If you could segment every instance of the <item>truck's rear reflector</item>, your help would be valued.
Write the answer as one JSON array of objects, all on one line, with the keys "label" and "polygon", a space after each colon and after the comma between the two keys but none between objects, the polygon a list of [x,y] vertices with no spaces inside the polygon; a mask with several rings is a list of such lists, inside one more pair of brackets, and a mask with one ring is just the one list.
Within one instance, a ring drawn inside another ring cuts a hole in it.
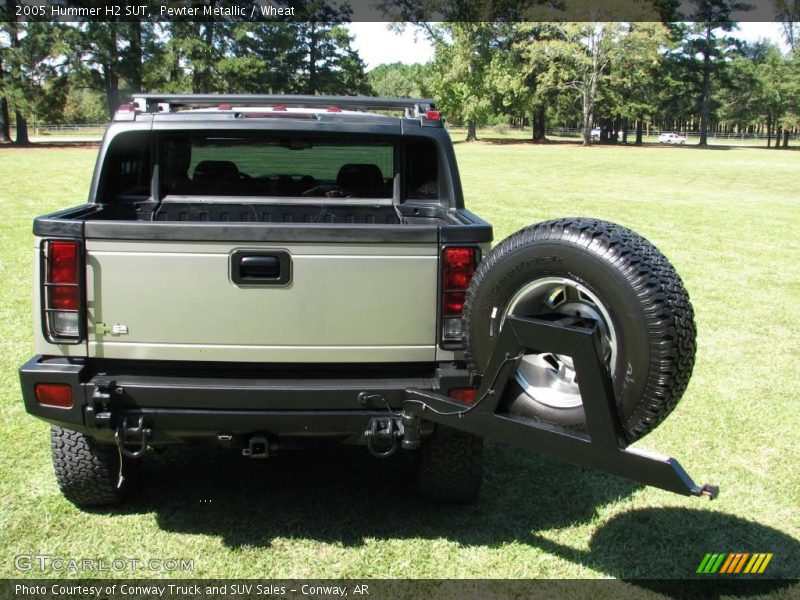
[{"label": "truck's rear reflector", "polygon": [[47,383],[39,383],[35,385],[35,397],[38,403],[45,406],[49,406],[61,408],[71,408],[73,405],[72,390],[71,386],[67,384]]},{"label": "truck's rear reflector", "polygon": [[453,388],[449,390],[448,395],[452,398],[466,404],[474,404],[476,400],[477,394],[477,390],[474,388]]},{"label": "truck's rear reflector", "polygon": [[80,278],[81,274],[80,247],[77,241],[57,240],[45,240],[42,250],[44,263],[42,271],[44,275],[43,282],[43,319],[46,337],[54,341],[78,341],[80,336],[81,288]]},{"label": "truck's rear reflector", "polygon": [[471,247],[445,247],[442,256],[442,308],[441,312],[442,320],[441,332],[442,342],[450,346],[461,345],[463,333],[463,325],[462,318],[467,289],[475,271],[479,255],[479,248]]}]

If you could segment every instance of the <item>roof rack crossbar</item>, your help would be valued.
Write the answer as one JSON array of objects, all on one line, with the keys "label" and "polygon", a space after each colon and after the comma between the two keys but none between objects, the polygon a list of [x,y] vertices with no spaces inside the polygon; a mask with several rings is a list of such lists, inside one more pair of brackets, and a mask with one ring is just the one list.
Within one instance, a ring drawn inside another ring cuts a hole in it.
[{"label": "roof rack crossbar", "polygon": [[355,110],[393,110],[404,111],[407,116],[417,116],[435,108],[435,102],[431,99],[393,98],[381,98],[362,96],[335,96],[289,95],[231,94],[168,94],[138,93],[133,95],[134,103],[143,111],[156,112],[188,107],[207,107],[228,104],[239,106],[253,106],[276,105],[307,108],[326,108],[332,106]]}]

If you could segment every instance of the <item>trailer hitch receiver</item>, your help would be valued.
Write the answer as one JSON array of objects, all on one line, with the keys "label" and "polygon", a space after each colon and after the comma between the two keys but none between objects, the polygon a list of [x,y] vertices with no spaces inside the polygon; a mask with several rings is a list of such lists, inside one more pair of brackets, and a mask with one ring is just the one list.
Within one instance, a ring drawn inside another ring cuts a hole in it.
[{"label": "trailer hitch receiver", "polygon": [[364,434],[369,452],[375,456],[382,458],[388,457],[394,454],[398,447],[398,440],[404,437],[404,425],[401,418],[393,416],[371,418]]},{"label": "trailer hitch receiver", "polygon": [[[619,418],[610,375],[602,357],[601,337],[595,320],[575,317],[566,319],[562,315],[544,316],[534,318],[514,316],[507,317],[499,334],[473,404],[468,407],[444,395],[416,389],[406,389],[403,410],[404,419],[423,419],[507,443],[582,466],[610,473],[640,483],[657,487],[680,494],[716,498],[720,488],[710,484],[697,485],[675,459],[628,447]],[[549,353],[572,356],[578,377],[578,383],[586,418],[586,432],[573,430],[502,411],[500,400],[522,357],[527,353]]]},{"label": "trailer hitch receiver", "polygon": [[[123,417],[121,422],[114,432],[114,437],[117,445],[121,453],[131,458],[137,458],[143,455],[146,451],[150,440],[152,436],[152,430],[144,416],[140,415],[136,421],[136,425],[131,425],[127,417]],[[133,450],[130,446],[134,446]]]}]

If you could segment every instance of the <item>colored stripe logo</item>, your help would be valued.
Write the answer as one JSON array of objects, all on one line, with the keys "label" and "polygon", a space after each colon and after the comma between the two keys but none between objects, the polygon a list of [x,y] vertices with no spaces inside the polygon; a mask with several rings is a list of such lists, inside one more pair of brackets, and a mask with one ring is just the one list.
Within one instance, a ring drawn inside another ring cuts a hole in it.
[{"label": "colored stripe logo", "polygon": [[773,556],[773,553],[706,553],[696,571],[699,574],[760,574],[764,573]]}]

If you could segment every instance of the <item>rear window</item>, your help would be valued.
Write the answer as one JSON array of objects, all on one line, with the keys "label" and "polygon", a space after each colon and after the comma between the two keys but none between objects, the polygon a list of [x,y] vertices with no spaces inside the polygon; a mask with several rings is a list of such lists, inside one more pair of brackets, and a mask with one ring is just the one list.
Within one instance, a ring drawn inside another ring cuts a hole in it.
[{"label": "rear window", "polygon": [[373,143],[298,138],[274,139],[257,139],[217,136],[176,137],[163,140],[161,151],[161,195],[204,196],[269,197],[392,198],[394,172],[394,146],[389,142]]}]

